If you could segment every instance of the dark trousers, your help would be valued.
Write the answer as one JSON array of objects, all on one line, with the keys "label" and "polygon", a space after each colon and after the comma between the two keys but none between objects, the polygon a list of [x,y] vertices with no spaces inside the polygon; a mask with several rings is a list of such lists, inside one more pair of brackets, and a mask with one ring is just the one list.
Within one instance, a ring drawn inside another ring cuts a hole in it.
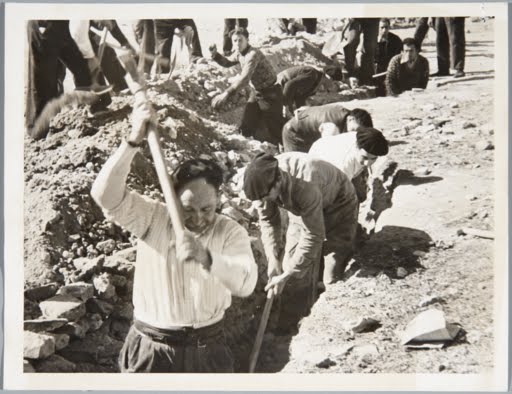
[{"label": "dark trousers", "polygon": [[438,66],[438,72],[444,74],[448,74],[450,67],[458,71],[464,71],[465,55],[465,30],[464,32],[465,21],[465,17],[436,17],[435,23],[437,36],[436,39],[436,43]]},{"label": "dark trousers", "polygon": [[91,85],[91,77],[87,63],[69,32],[69,20],[54,20],[47,23],[46,30],[42,34],[33,24],[29,29],[29,54],[26,121],[29,132],[35,121],[48,102],[62,93],[63,64],[71,71],[74,77],[75,87],[87,87]]},{"label": "dark trousers", "polygon": [[[346,65],[346,69],[349,75],[358,77],[361,83],[366,84],[372,84],[372,77],[375,71],[375,57],[377,45],[379,25],[379,18],[355,18],[350,24],[348,30],[347,43],[344,48],[345,61]],[[363,54],[361,58],[361,64],[358,73],[355,69],[355,61],[357,49],[360,42],[360,34],[363,33]]]},{"label": "dark trousers", "polygon": [[[247,137],[251,136],[261,141],[267,141],[276,145],[281,143],[281,134],[284,121],[282,112],[283,106],[283,99],[281,87],[278,85],[274,85],[262,91],[252,91],[244,110],[240,126],[240,130],[241,134]],[[262,121],[266,127],[267,131],[266,135],[259,132]]]},{"label": "dark trousers", "polygon": [[430,18],[426,17],[427,18],[421,17],[423,18],[418,18],[416,24],[416,29],[414,34],[414,38],[420,49],[421,50],[422,43],[429,29],[428,20]]},{"label": "dark trousers", "polygon": [[308,134],[299,132],[290,125],[294,122],[289,121],[283,126],[282,138],[283,142],[284,152],[301,152],[308,153],[313,143],[321,137],[320,132],[313,134]]},{"label": "dark trousers", "polygon": [[223,321],[207,327],[197,329],[167,330],[160,329],[139,321],[135,320],[127,336],[119,357],[120,372],[141,373],[157,372],[164,373],[232,373],[234,370],[232,354],[226,343]]},{"label": "dark trousers", "polygon": [[[124,78],[126,72],[117,57],[115,50],[105,44],[102,60],[101,58],[101,69],[104,76],[111,85],[113,85],[113,90],[116,92],[129,88],[128,87]],[[90,31],[89,36],[95,54],[98,55],[101,38],[97,35],[91,32]]]},{"label": "dark trousers", "polygon": [[224,19],[223,45],[223,51],[224,55],[229,55],[232,50],[232,39],[230,36],[230,32],[234,30],[236,27],[240,27],[247,28],[248,24],[248,19],[240,18],[242,19]]},{"label": "dark trousers", "polygon": [[155,29],[153,20],[137,20],[133,26],[133,28],[136,40],[140,47],[144,49],[144,53],[140,53],[143,58],[143,68],[144,72],[149,74],[151,70],[152,65],[154,61],[155,51]]},{"label": "dark trousers", "polygon": [[307,33],[314,34],[316,34],[317,24],[317,19],[315,18],[303,18],[303,24],[305,28]]},{"label": "dark trousers", "polygon": [[190,26],[194,32],[194,37],[192,38],[191,49],[191,60],[202,57],[202,52],[196,25],[192,19],[154,19],[155,31],[155,40],[156,50],[158,55],[157,58],[160,64],[162,73],[167,73],[170,71],[169,62],[174,34],[176,28],[183,30],[186,26]]},{"label": "dark trousers", "polygon": [[294,109],[300,108],[306,104],[306,99],[315,93],[318,86],[321,81],[321,76],[319,79],[319,74],[314,70],[305,70],[303,73],[288,81],[283,86],[283,98],[284,104],[288,111],[293,114]]}]

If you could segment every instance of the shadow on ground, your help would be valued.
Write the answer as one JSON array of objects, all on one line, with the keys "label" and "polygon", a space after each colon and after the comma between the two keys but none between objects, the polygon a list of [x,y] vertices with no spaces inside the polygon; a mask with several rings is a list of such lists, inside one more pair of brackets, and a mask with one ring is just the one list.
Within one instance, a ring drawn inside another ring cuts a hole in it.
[{"label": "shadow on ground", "polygon": [[[361,277],[372,277],[383,273],[392,279],[396,279],[400,276],[408,275],[420,269],[424,268],[420,263],[422,255],[428,252],[432,244],[432,238],[424,231],[412,228],[397,226],[384,226],[382,230],[372,235],[370,239],[361,246],[355,256],[354,261],[345,274],[346,280],[353,275]],[[398,276],[397,271],[399,267],[403,268],[402,272]]]}]

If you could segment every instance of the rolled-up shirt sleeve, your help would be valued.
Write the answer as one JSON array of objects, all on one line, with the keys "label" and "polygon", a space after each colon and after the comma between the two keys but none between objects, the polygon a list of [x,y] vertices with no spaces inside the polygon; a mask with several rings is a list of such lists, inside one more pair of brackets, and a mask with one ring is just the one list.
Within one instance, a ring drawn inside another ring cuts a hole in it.
[{"label": "rolled-up shirt sleeve", "polygon": [[302,227],[300,237],[296,248],[292,256],[286,256],[283,264],[283,268],[288,271],[295,273],[301,273],[310,265],[316,262],[320,258],[323,243],[325,236],[325,230],[322,200],[322,195],[319,189],[310,187],[312,188],[303,189],[295,193],[296,204],[299,209],[302,223]]},{"label": "rolled-up shirt sleeve", "polygon": [[248,297],[253,291],[256,284],[258,271],[251,248],[250,239],[245,229],[236,223],[232,223],[228,231],[221,253],[210,252],[212,261],[211,273],[216,276],[233,295],[240,297]]},{"label": "rolled-up shirt sleeve", "polygon": [[265,253],[269,264],[278,263],[280,259],[281,245],[280,246],[281,234],[281,218],[279,208],[277,204],[269,201],[265,202],[259,201],[257,207],[259,218],[261,237]]}]

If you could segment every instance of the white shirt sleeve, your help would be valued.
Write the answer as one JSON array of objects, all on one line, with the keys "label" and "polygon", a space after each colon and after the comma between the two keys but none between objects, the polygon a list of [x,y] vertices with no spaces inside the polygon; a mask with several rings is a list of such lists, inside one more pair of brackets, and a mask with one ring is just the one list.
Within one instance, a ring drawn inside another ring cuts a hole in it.
[{"label": "white shirt sleeve", "polygon": [[90,24],[89,20],[81,20],[71,19],[69,25],[70,34],[76,43],[80,51],[85,59],[90,59],[96,57],[90,41],[89,36],[89,30]]}]

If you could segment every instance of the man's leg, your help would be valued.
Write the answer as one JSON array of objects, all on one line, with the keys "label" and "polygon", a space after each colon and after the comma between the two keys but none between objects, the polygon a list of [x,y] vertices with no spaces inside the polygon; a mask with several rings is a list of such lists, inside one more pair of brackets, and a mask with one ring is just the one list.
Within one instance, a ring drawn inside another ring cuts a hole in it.
[{"label": "man's leg", "polygon": [[436,44],[437,56],[438,70],[437,75],[449,75],[450,57],[449,53],[450,47],[449,39],[446,25],[445,18],[441,17],[436,17],[435,21],[436,31]]},{"label": "man's leg", "polygon": [[239,128],[241,134],[246,137],[254,136],[258,127],[260,123],[260,119],[261,113],[259,106],[256,99],[255,93],[252,90],[250,96],[245,106],[240,123]]},{"label": "man's leg", "polygon": [[449,38],[450,46],[450,51],[451,67],[457,71],[463,72],[465,63],[465,17],[448,17],[444,18]]},{"label": "man's leg", "polygon": [[363,42],[363,53],[361,59],[360,81],[364,84],[373,84],[373,76],[375,73],[375,55],[377,46],[379,26],[379,18],[367,18],[362,22]]},{"label": "man's leg", "polygon": [[210,334],[202,334],[198,339],[196,343],[185,347],[185,367],[183,372],[208,373],[234,373],[234,360],[233,355],[227,343],[224,328],[215,324],[210,330],[214,331]]},{"label": "man's leg", "polygon": [[195,23],[193,19],[186,19],[185,22],[185,26],[191,26],[194,32],[194,35],[192,39],[192,49],[191,54],[192,60],[195,60],[203,57],[202,51],[201,47],[197,28]]},{"label": "man's leg", "polygon": [[[128,88],[128,87],[124,78],[126,71],[125,70],[119,61],[115,52],[112,48],[105,45],[102,59],[101,60],[101,68],[104,75],[108,82],[113,85],[114,92],[118,92]],[[98,54],[101,38],[90,31],[89,36],[93,49],[97,55]]]},{"label": "man's leg", "polygon": [[356,18],[354,21],[350,22],[350,24],[347,33],[347,43],[343,48],[345,60],[345,66],[349,76],[354,76],[355,70],[355,62],[357,49],[360,43],[361,25],[360,21]]},{"label": "man's leg", "polygon": [[184,372],[184,346],[170,346],[164,343],[153,341],[148,335],[143,335],[132,325],[126,338],[119,356],[119,364],[120,372],[125,373],[143,373],[158,372],[162,373],[177,372]]},{"label": "man's leg", "polygon": [[270,91],[261,96],[258,93],[258,105],[260,109],[260,113],[264,123],[266,125],[269,135],[268,141],[276,145],[282,143],[282,130],[284,123],[283,112],[283,97],[281,87],[276,84]]},{"label": "man's leg", "polygon": [[157,56],[156,60],[158,63],[161,73],[168,73],[170,70],[170,56],[175,27],[174,20],[160,19],[153,20],[154,24],[155,34],[155,44]]},{"label": "man's leg", "polygon": [[[133,27],[134,32],[136,40],[139,45],[141,49],[144,48],[144,53],[139,54],[142,58],[143,56],[144,72],[148,74],[151,72],[151,68],[154,61],[155,49],[155,36],[154,25],[153,20],[137,20]],[[141,61],[139,58],[139,62]]]},{"label": "man's leg", "polygon": [[230,32],[235,29],[236,23],[236,19],[224,19],[223,45],[223,52],[226,57],[230,54],[231,54],[232,48],[232,40],[230,36]]},{"label": "man's leg", "polygon": [[324,256],[324,266],[323,281],[325,285],[332,284],[341,279],[346,268],[355,251],[355,243],[357,231],[357,224],[359,203],[352,188],[352,190],[349,195],[341,198],[339,203],[329,208],[329,210],[324,212],[324,216],[326,231],[326,239],[323,252]]},{"label": "man's leg", "polygon": [[316,34],[317,24],[317,19],[315,18],[303,18],[303,24],[306,29],[306,32],[312,34]]},{"label": "man's leg", "polygon": [[418,45],[421,51],[421,46],[426,35],[429,29],[428,21],[429,17],[424,17],[422,18],[417,18],[416,27],[416,29],[414,34],[414,38]]}]

